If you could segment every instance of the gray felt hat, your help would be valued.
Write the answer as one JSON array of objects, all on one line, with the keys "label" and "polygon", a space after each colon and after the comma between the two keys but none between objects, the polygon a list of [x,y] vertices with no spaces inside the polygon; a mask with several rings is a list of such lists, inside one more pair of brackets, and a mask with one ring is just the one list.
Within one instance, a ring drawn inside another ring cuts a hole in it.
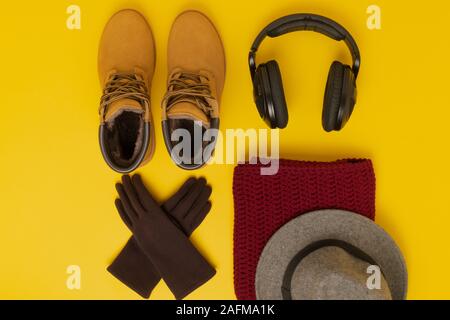
[{"label": "gray felt hat", "polygon": [[407,288],[407,271],[405,261],[398,247],[390,236],[370,219],[351,212],[339,210],[321,210],[302,215],[289,222],[277,231],[269,241],[263,251],[258,264],[255,283],[257,300],[319,300],[323,299],[340,300],[402,300],[406,298]]}]

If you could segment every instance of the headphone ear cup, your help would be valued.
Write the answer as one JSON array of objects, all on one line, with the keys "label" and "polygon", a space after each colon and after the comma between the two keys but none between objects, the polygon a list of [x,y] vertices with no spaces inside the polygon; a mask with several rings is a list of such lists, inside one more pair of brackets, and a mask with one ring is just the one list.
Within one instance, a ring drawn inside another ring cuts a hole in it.
[{"label": "headphone ear cup", "polygon": [[345,67],[341,62],[335,61],[332,65],[330,69],[326,86],[323,109],[322,118],[322,124],[325,131],[329,132],[341,129],[338,125],[339,109],[340,111],[344,81],[344,73]]},{"label": "headphone ear cup", "polygon": [[277,124],[276,123],[276,118],[270,83],[269,76],[267,69],[267,64],[262,64],[257,67],[254,79],[254,99],[261,117],[266,123],[270,128],[275,128]]},{"label": "headphone ear cup", "polygon": [[259,65],[256,70],[253,81],[253,90],[254,100],[261,118],[267,122],[268,118],[266,98],[266,94],[265,83],[269,83],[268,82],[267,78],[264,82],[263,78],[267,73],[265,70],[263,73],[263,69],[265,69],[265,65]]},{"label": "headphone ear cup", "polygon": [[271,94],[273,105],[274,120],[272,128],[278,128],[282,129],[286,127],[289,119],[287,106],[285,97],[284,92],[282,78],[281,73],[278,64],[275,60],[270,60],[266,65]]}]

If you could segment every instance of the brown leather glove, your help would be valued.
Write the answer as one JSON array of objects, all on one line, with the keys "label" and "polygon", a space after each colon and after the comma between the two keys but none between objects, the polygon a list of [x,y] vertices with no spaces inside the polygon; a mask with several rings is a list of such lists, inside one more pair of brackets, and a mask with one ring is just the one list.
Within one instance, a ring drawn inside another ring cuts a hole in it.
[{"label": "brown leather glove", "polygon": [[[215,271],[191,243],[185,233],[180,230],[158,205],[143,184],[140,176],[134,176],[132,181],[129,176],[124,176],[121,184],[116,184],[120,199],[115,203],[119,207],[123,207],[118,211],[124,222],[132,232],[138,246],[151,261],[153,265],[178,300],[182,299],[209,280],[215,275]],[[187,207],[196,198],[194,194],[189,194],[182,203],[182,207]]]},{"label": "brown leather glove", "polygon": [[[175,195],[162,205],[162,208],[169,218],[189,237],[201,224],[211,209],[211,203],[208,201],[212,191],[210,187],[206,185],[206,179],[199,179],[189,178]],[[148,299],[161,278],[151,261],[142,251],[133,236],[126,245],[107,270],[114,276],[142,297]],[[117,201],[116,206],[118,211],[123,211],[121,215],[125,214],[121,201]]]}]

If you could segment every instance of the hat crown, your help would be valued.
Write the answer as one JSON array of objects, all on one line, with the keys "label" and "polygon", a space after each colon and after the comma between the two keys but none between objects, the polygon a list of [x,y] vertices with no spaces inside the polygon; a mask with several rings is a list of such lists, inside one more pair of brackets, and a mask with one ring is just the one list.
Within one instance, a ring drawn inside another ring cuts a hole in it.
[{"label": "hat crown", "polygon": [[336,246],[328,246],[319,248],[303,257],[293,270],[290,285],[291,298],[295,300],[386,300],[392,299],[389,287],[382,273],[375,275],[380,277],[379,287],[373,288],[368,286],[368,280],[372,273],[368,273],[368,269],[372,264],[368,261],[363,260],[363,258],[357,257],[343,248]]}]

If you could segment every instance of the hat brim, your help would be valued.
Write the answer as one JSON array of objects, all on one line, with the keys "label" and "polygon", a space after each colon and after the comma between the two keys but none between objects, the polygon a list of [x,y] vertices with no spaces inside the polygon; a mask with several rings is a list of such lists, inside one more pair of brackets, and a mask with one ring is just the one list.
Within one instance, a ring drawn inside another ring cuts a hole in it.
[{"label": "hat brim", "polygon": [[358,214],[341,210],[321,210],[302,215],[292,220],[279,229],[268,242],[261,255],[257,268],[255,282],[257,300],[283,300],[282,289],[283,278],[289,264],[296,254],[307,246],[318,241],[333,239],[344,241],[358,248],[375,260],[382,271],[394,300],[406,300],[407,288],[407,270],[405,261],[400,250],[392,238],[380,227],[371,220]]}]

